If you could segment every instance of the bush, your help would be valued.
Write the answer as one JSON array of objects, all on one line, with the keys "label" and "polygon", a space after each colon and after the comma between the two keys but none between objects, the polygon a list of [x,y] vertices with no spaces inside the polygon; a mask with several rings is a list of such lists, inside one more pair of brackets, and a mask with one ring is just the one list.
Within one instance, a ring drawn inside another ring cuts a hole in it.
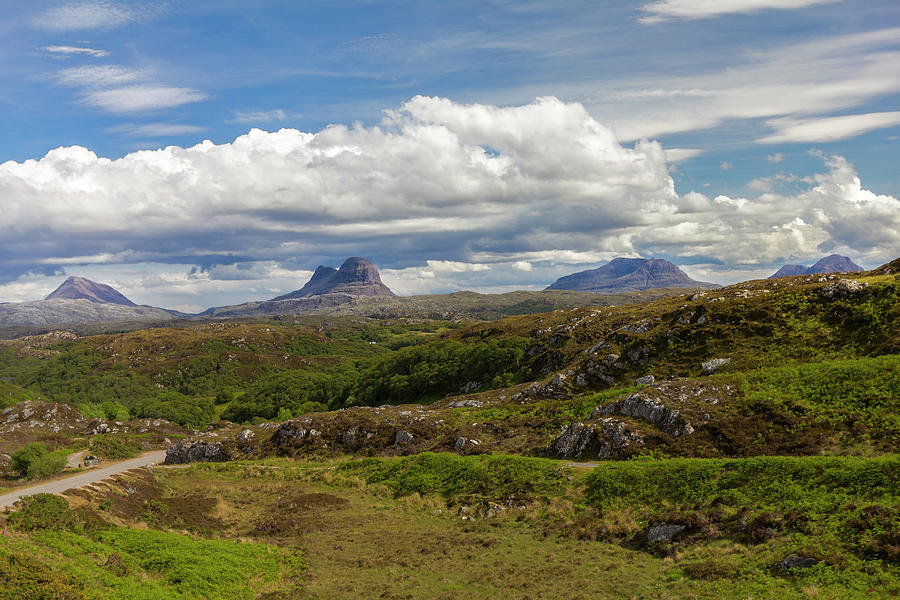
[{"label": "bush", "polygon": [[68,450],[61,450],[51,453],[47,453],[34,460],[28,467],[26,471],[26,476],[30,479],[46,478],[57,474],[62,471],[66,465],[67,461]]},{"label": "bush", "polygon": [[101,436],[94,436],[90,443],[90,451],[100,458],[111,459],[124,459],[133,457],[142,449],[134,442],[129,440],[113,437],[108,434]]},{"label": "bush", "polygon": [[13,469],[19,472],[26,477],[30,466],[36,461],[47,454],[47,450],[45,446],[42,442],[31,442],[13,453],[11,456]]},{"label": "bush", "polygon": [[8,516],[8,522],[11,528],[21,531],[52,530],[79,530],[83,524],[74,511],[70,509],[67,503],[63,498],[50,494],[43,493],[24,497],[14,504],[16,510]]},{"label": "bush", "polygon": [[23,554],[8,552],[0,547],[0,596],[0,600],[44,599],[51,600],[87,600],[84,590],[86,582],[73,576],[54,572],[48,565]]}]

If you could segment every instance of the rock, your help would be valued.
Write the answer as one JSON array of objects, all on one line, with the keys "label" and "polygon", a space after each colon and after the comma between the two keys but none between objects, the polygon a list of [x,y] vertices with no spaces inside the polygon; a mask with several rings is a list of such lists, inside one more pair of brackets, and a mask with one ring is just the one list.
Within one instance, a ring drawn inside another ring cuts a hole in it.
[{"label": "rock", "polygon": [[413,441],[413,435],[405,430],[397,430],[395,437],[395,444],[404,444],[409,443]]},{"label": "rock", "polygon": [[109,432],[111,427],[106,423],[100,423],[85,433],[89,434],[87,435],[105,434]]},{"label": "rock", "polygon": [[89,454],[82,457],[81,466],[86,467],[84,468],[95,466],[100,463],[100,459],[93,455]]},{"label": "rock", "polygon": [[185,464],[195,462],[223,462],[231,460],[231,454],[224,448],[220,442],[213,442],[202,440],[192,439],[194,440],[182,440],[168,447],[164,464]]},{"label": "rock", "polygon": [[281,423],[272,435],[272,440],[277,447],[294,447],[300,444],[307,438],[308,430],[299,420],[292,420]]},{"label": "rock", "polygon": [[725,365],[729,364],[731,362],[731,358],[714,358],[716,359],[711,359],[702,363],[701,366],[704,375],[709,375],[715,373],[718,369]]},{"label": "rock", "polygon": [[579,422],[565,427],[553,441],[550,448],[551,452],[561,457],[574,459],[589,454],[593,454],[598,458],[605,460],[622,458],[626,453],[626,449],[633,444],[643,445],[643,438],[628,429],[625,423],[611,418],[601,419],[596,426]]},{"label": "rock", "polygon": [[820,293],[825,299],[842,298],[862,292],[868,284],[848,279],[840,279],[839,281],[830,283],[824,286]]},{"label": "rock", "polygon": [[654,375],[647,375],[638,378],[634,381],[638,385],[652,385],[655,381]]},{"label": "rock", "polygon": [[237,436],[237,440],[241,442],[247,442],[253,439],[255,436],[254,432],[248,429],[243,429]]},{"label": "rock", "polygon": [[575,383],[575,387],[586,387],[588,384],[586,376],[584,373],[580,373],[576,376]]},{"label": "rock", "polygon": [[458,451],[462,450],[468,446],[476,446],[480,444],[479,440],[470,439],[463,437],[457,437],[454,442],[454,450]]},{"label": "rock", "polygon": [[462,400],[450,402],[448,406],[452,408],[457,408],[468,407],[479,408],[483,407],[483,402],[471,399],[465,399],[467,400]]},{"label": "rock", "polygon": [[818,564],[819,560],[813,557],[805,557],[791,554],[777,564],[777,569],[784,571],[809,568]]},{"label": "rock", "polygon": [[650,360],[651,349],[645,345],[636,348],[630,349],[626,354],[628,358],[632,363],[639,364],[647,364]]},{"label": "rock", "polygon": [[557,373],[552,380],[549,387],[556,388],[562,388],[567,377],[561,373]]},{"label": "rock", "polygon": [[672,541],[674,537],[686,529],[685,525],[673,524],[666,524],[664,523],[648,528],[646,535],[647,541],[649,544]]},{"label": "rock", "polygon": [[613,414],[638,418],[656,426],[666,433],[675,437],[692,434],[694,429],[680,414],[678,410],[668,408],[663,404],[655,399],[644,396],[639,392],[627,396],[623,399],[608,405],[594,409],[591,419],[601,415],[609,415]]},{"label": "rock", "polygon": [[489,518],[499,516],[504,510],[502,506],[497,504],[491,504],[491,505],[486,514],[486,517]]}]

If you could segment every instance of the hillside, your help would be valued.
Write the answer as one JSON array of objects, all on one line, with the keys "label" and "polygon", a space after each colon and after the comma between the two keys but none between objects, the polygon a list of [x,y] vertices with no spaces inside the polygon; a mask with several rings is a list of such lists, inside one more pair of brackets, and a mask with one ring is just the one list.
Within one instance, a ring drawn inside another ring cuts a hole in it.
[{"label": "hillside", "polygon": [[607,264],[595,269],[583,271],[562,277],[545,289],[550,290],[572,290],[590,292],[615,293],[660,288],[710,288],[719,286],[693,280],[673,263],[659,259],[640,259],[616,258]]}]

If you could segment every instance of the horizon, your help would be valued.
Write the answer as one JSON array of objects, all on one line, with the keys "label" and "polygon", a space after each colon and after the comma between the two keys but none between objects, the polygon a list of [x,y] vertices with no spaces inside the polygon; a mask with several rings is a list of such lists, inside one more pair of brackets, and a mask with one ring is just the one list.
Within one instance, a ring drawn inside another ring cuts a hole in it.
[{"label": "horizon", "polygon": [[436,6],[344,1],[322,5],[198,1],[182,7],[163,2],[43,1],[24,7],[6,0],[4,80],[0,174],[4,210],[0,217],[0,299],[9,303],[43,298],[71,274],[110,285],[135,302],[189,312],[276,296],[300,288],[318,264],[334,265],[355,254],[370,259],[394,293],[404,296],[470,290],[485,293],[542,289],[561,276],[597,267],[616,257],[669,259],[695,280],[725,285],[769,276],[784,264],[811,264],[826,254],[844,255],[868,270],[900,256],[900,177],[896,170],[900,132],[900,7],[888,0],[763,0],[711,3],[679,0],[599,6],[589,2],[454,2]]}]

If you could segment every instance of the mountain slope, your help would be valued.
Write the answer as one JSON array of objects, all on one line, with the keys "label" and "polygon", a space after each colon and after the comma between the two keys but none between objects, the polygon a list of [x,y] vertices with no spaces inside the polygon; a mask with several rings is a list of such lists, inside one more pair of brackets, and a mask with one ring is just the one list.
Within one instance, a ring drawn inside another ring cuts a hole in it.
[{"label": "mountain slope", "polygon": [[579,272],[562,277],[545,289],[550,290],[572,290],[609,293],[673,287],[693,287],[704,288],[719,287],[713,284],[693,280],[673,263],[660,259],[642,259],[616,258],[609,263],[598,268]]},{"label": "mountain slope", "polygon": [[108,303],[134,307],[136,304],[109,285],[97,283],[85,278],[75,276],[71,276],[55,290],[45,298],[45,300],[60,299],[83,299],[98,303]]}]

